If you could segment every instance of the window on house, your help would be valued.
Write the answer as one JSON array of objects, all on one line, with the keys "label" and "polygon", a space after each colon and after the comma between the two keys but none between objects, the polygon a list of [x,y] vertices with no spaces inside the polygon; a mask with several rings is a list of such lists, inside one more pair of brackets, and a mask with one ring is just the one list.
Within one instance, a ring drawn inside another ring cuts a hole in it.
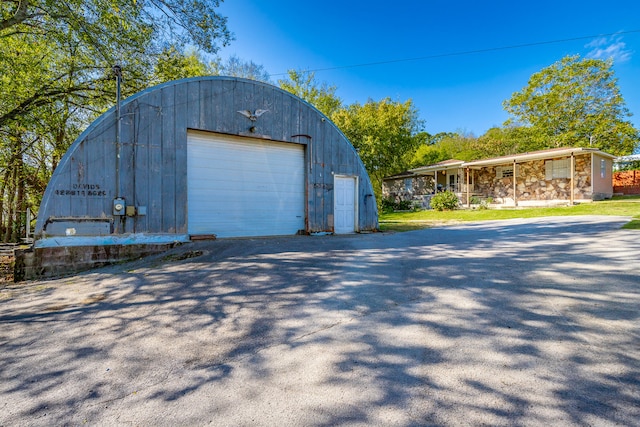
[{"label": "window on house", "polygon": [[404,185],[405,191],[410,192],[412,192],[413,188],[413,180],[410,178],[406,178],[408,179],[404,179]]},{"label": "window on house", "polygon": [[[473,170],[470,170],[469,173],[468,177],[469,181],[470,188],[473,189],[474,187],[474,174]],[[466,177],[465,178],[466,180]]]},{"label": "window on house", "polygon": [[606,178],[606,163],[604,159],[601,159],[600,166],[600,175],[602,179]]},{"label": "window on house", "polygon": [[514,176],[513,166],[504,166],[502,167],[497,167],[496,170],[496,177],[499,179],[506,178],[510,178]]},{"label": "window on house", "polygon": [[545,179],[549,180],[561,178],[570,178],[570,158],[555,160],[549,160],[545,161]]}]

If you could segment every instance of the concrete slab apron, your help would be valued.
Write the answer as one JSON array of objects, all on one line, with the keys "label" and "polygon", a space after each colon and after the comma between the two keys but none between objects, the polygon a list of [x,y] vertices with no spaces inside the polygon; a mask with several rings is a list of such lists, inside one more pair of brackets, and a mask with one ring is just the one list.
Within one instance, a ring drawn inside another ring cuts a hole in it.
[{"label": "concrete slab apron", "polygon": [[396,234],[233,240],[200,243],[182,247],[181,251],[204,250],[202,256],[174,261],[157,258],[55,281],[37,282],[0,289],[0,426],[8,425],[337,425],[637,425],[640,414],[640,336],[637,331],[640,309],[638,262],[640,232],[619,229],[626,219],[613,217],[574,217],[490,222]]}]

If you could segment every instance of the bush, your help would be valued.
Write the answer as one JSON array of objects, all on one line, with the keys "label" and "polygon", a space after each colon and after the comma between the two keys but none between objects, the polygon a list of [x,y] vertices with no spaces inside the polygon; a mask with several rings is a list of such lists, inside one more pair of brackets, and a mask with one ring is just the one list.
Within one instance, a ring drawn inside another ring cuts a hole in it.
[{"label": "bush", "polygon": [[456,195],[453,192],[447,191],[446,192],[438,193],[431,198],[430,204],[431,208],[438,211],[449,210],[453,210],[457,209],[459,205],[459,201]]},{"label": "bush", "polygon": [[402,200],[398,202],[397,202],[395,210],[411,210],[413,209],[413,205],[412,201],[408,200]]},{"label": "bush", "polygon": [[383,213],[389,213],[395,211],[399,211],[414,210],[413,202],[408,200],[402,200],[397,202],[391,198],[387,198],[382,200],[382,204],[381,208]]},{"label": "bush", "polygon": [[485,210],[489,208],[489,204],[491,204],[493,200],[490,196],[484,200],[477,196],[472,196],[470,201],[472,205],[476,205],[478,210]]},{"label": "bush", "polygon": [[393,212],[395,205],[395,201],[391,198],[386,198],[382,199],[381,207],[381,211],[384,213],[388,213]]}]

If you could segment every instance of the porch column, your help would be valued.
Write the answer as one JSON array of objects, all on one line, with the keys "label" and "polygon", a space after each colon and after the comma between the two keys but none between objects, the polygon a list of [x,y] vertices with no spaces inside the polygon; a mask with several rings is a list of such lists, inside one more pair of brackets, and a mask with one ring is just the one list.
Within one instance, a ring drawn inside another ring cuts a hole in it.
[{"label": "porch column", "polygon": [[467,206],[469,209],[470,205],[470,172],[468,166],[466,169],[466,184],[467,202]]},{"label": "porch column", "polygon": [[570,168],[570,205],[573,206],[574,204],[574,188],[575,182],[574,184],[575,166],[575,157],[573,153],[571,153]]},{"label": "porch column", "polygon": [[513,191],[514,203],[514,207],[518,207],[517,194],[517,164],[515,159],[514,158],[513,165]]},{"label": "porch column", "polygon": [[434,193],[435,195],[438,191],[437,189],[438,183],[438,170],[435,170],[434,173]]}]

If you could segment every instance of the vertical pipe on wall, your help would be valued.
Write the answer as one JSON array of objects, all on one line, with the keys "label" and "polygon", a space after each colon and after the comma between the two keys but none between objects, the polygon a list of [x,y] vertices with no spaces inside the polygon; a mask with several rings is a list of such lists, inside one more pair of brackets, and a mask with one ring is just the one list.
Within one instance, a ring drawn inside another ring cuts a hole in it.
[{"label": "vertical pipe on wall", "polygon": [[120,65],[113,65],[113,71],[116,77],[116,131],[115,144],[116,154],[115,177],[115,199],[120,197],[120,146],[121,122],[121,113],[120,109],[121,99],[121,87],[122,71]]},{"label": "vertical pipe on wall", "polygon": [[[304,211],[305,219],[305,232],[308,233],[311,231],[311,224],[315,225],[317,221],[311,221],[310,216],[311,213],[309,208],[310,206],[310,199],[312,190],[311,185],[313,178],[313,142],[310,137],[305,149],[305,156],[308,156],[307,165],[305,169],[306,175],[304,179],[305,181],[305,207]],[[326,196],[325,192],[322,197]],[[312,196],[315,198],[315,195]]]}]

